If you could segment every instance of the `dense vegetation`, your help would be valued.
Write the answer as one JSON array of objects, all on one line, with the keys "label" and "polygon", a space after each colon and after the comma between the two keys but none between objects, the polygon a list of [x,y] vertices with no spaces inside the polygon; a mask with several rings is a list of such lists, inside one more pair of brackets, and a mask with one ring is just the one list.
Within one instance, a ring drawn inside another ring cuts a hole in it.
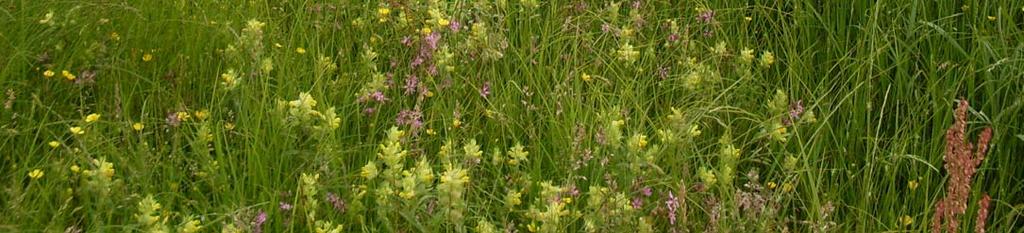
[{"label": "dense vegetation", "polygon": [[0,0],[0,84],[4,105],[0,117],[0,232],[785,232],[1020,231],[1024,222],[1024,5],[1018,1],[822,1],[818,0],[682,1],[394,0],[256,1]]}]

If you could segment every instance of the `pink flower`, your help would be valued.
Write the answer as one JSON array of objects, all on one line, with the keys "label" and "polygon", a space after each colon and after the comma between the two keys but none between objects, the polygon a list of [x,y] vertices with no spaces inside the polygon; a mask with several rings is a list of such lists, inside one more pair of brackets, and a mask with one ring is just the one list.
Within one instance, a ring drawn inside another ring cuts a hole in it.
[{"label": "pink flower", "polygon": [[666,203],[666,207],[668,210],[668,214],[669,220],[671,225],[675,225],[676,221],[676,215],[677,209],[679,206],[678,200],[670,190],[668,194],[668,200],[664,203]]},{"label": "pink flower", "polygon": [[327,195],[327,199],[334,209],[340,213],[344,213],[346,209],[346,205],[343,199],[337,195],[333,193],[328,193]]},{"label": "pink flower", "polygon": [[252,228],[252,232],[257,233],[262,233],[262,225],[267,221],[267,217],[268,217],[266,212],[262,210],[260,210],[258,214],[251,224]]},{"label": "pink flower", "polygon": [[456,20],[451,20],[449,25],[449,29],[453,32],[457,33],[458,32],[461,30],[461,24]]},{"label": "pink flower", "polygon": [[714,20],[715,15],[715,11],[709,9],[699,13],[696,20],[711,24]]},{"label": "pink flower", "polygon": [[398,125],[405,125],[409,126],[414,129],[422,127],[423,123],[421,117],[422,119],[422,113],[418,110],[403,110],[397,115],[396,121]]},{"label": "pink flower", "polygon": [[793,121],[799,119],[802,114],[805,110],[803,105],[802,104],[802,100],[798,100],[790,105],[788,113],[788,117],[782,119],[784,125],[789,126],[787,125],[792,125]]},{"label": "pink flower", "polygon": [[481,88],[480,93],[481,96],[486,99],[491,93],[490,88],[490,82],[488,81],[486,81]]},{"label": "pink flower", "polygon": [[284,202],[280,202],[279,204],[279,208],[283,211],[289,211],[293,209],[294,207],[294,206],[288,203]]},{"label": "pink flower", "polygon": [[168,125],[175,127],[180,126],[181,120],[178,116],[178,113],[176,112],[169,112],[166,117],[166,121]]},{"label": "pink flower", "polygon": [[410,95],[416,92],[418,84],[419,84],[418,79],[418,77],[414,75],[410,75],[406,77],[404,89],[405,89],[404,94],[406,95]]},{"label": "pink flower", "polygon": [[634,209],[638,209],[642,208],[643,202],[642,198],[638,196],[633,198],[631,204],[633,208]]}]

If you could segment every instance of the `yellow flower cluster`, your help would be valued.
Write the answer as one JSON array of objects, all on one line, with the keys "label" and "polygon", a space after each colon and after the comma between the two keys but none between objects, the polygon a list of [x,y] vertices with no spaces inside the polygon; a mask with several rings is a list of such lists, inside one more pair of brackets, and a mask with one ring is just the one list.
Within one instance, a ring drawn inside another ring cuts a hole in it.
[{"label": "yellow flower cluster", "polygon": [[28,175],[29,177],[34,180],[39,179],[43,177],[44,173],[42,170],[38,169],[35,169],[28,173]]}]

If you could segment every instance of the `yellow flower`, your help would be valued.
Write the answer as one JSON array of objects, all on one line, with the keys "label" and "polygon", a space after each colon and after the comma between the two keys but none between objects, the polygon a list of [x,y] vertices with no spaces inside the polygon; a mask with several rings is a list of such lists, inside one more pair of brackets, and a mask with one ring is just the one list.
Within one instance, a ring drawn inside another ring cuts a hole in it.
[{"label": "yellow flower", "polygon": [[81,168],[77,165],[72,165],[69,169],[74,173],[79,173],[81,170]]},{"label": "yellow flower", "polygon": [[135,131],[142,131],[145,127],[145,125],[144,124],[140,122],[137,122],[133,124],[132,127]]},{"label": "yellow flower", "polygon": [[38,21],[41,24],[48,24],[52,26],[53,24],[53,20],[54,12],[50,11],[44,17],[44,18]]},{"label": "yellow flower", "polygon": [[904,216],[900,217],[900,222],[903,226],[907,226],[913,224],[913,218],[907,215],[902,215]]},{"label": "yellow flower", "polygon": [[142,57],[142,59],[144,62],[148,62],[153,60],[153,55],[149,53],[145,53]]},{"label": "yellow flower", "polygon": [[53,77],[55,74],[55,72],[51,70],[47,69],[49,70],[44,71],[43,74],[44,77],[49,78]]},{"label": "yellow flower", "polygon": [[509,190],[505,198],[505,203],[507,208],[511,208],[517,206],[522,203],[521,202],[521,193],[517,191]]},{"label": "yellow flower", "polygon": [[751,64],[755,58],[754,51],[753,49],[745,48],[741,51],[740,60],[745,64]]},{"label": "yellow flower", "polygon": [[111,39],[115,41],[119,41],[120,39],[120,37],[118,33],[116,32],[111,32],[110,36],[110,40]]},{"label": "yellow flower", "polygon": [[584,73],[583,75],[582,73],[581,79],[584,81],[589,82],[593,79],[592,78],[589,74]]},{"label": "yellow flower", "polygon": [[377,9],[378,17],[380,22],[384,22],[388,21],[388,18],[391,12],[392,11],[388,8],[384,7],[381,7]]},{"label": "yellow flower", "polygon": [[908,188],[912,190],[916,190],[916,189],[919,185],[919,184],[917,180],[912,180],[907,182],[909,183],[907,184]]},{"label": "yellow flower", "polygon": [[229,122],[224,124],[224,128],[227,130],[233,130],[235,127],[236,126],[232,123]]},{"label": "yellow flower", "polygon": [[759,61],[761,66],[767,68],[771,66],[775,61],[775,57],[773,53],[769,51],[764,51],[761,56],[760,61]]},{"label": "yellow flower", "polygon": [[615,126],[619,127],[624,125],[625,123],[625,121],[623,120],[614,120],[616,121],[612,121],[612,125]]},{"label": "yellow flower", "polygon": [[987,19],[991,21],[994,21],[998,18],[995,16],[988,16]]},{"label": "yellow flower", "polygon": [[429,28],[429,27],[425,27],[421,29],[421,33],[424,35],[428,35],[432,33],[432,29]]},{"label": "yellow flower", "polygon": [[69,71],[67,70],[63,70],[62,72],[62,76],[66,78],[68,80],[75,80],[76,78],[76,76]]},{"label": "yellow flower", "polygon": [[195,118],[201,121],[202,121],[206,120],[209,116],[209,111],[210,110],[204,109],[195,113]]},{"label": "yellow flower", "polygon": [[303,48],[301,47],[297,47],[299,48],[296,48],[296,52],[300,54],[305,54],[306,52],[307,51]]},{"label": "yellow flower", "polygon": [[795,187],[791,183],[787,182],[782,185],[782,190],[785,192],[789,192],[793,191]]},{"label": "yellow flower", "polygon": [[426,133],[429,135],[435,135],[438,133],[432,128],[428,128],[427,130],[426,128]]},{"label": "yellow flower", "polygon": [[454,119],[453,122],[453,128],[459,128],[461,126],[462,122],[462,121],[458,119]]},{"label": "yellow flower", "polygon": [[80,127],[76,127],[78,126],[69,128],[69,131],[73,134],[77,135],[81,135],[85,133],[85,130]]},{"label": "yellow flower", "polygon": [[43,177],[44,173],[43,171],[39,169],[36,169],[28,173],[28,176],[33,179],[38,179],[42,177]]},{"label": "yellow flower", "polygon": [[193,233],[198,232],[203,229],[202,228],[202,224],[200,220],[197,220],[190,216],[190,217],[186,218],[183,225],[180,230],[180,232],[185,233]]},{"label": "yellow flower", "polygon": [[278,48],[282,48],[283,46],[283,45],[279,43],[275,43],[274,46]]},{"label": "yellow flower", "polygon": [[695,124],[696,125],[692,125],[690,129],[689,134],[691,137],[695,137],[700,136],[702,132],[699,128],[699,126]]},{"label": "yellow flower", "polygon": [[97,121],[101,116],[102,115],[95,113],[94,113],[87,115],[85,118],[85,122],[87,123],[91,123]]},{"label": "yellow flower", "polygon": [[743,20],[750,22],[748,21],[752,21],[752,17],[748,16],[743,18],[745,19]]},{"label": "yellow flower", "polygon": [[182,111],[178,112],[177,111],[176,115],[179,120],[183,122],[186,121],[191,118],[191,116],[188,112]]},{"label": "yellow flower", "polygon": [[437,22],[438,26],[443,27],[448,27],[450,25],[450,21],[442,18],[443,19],[438,19]]},{"label": "yellow flower", "polygon": [[775,182],[769,181],[766,185],[768,189],[774,189],[778,186],[777,185]]},{"label": "yellow flower", "polygon": [[371,161],[361,168],[361,176],[367,179],[374,179],[378,174],[378,169],[376,164],[372,161]]},{"label": "yellow flower", "polygon": [[47,144],[51,147],[54,148],[56,148],[60,146],[60,142],[56,141],[51,141]]}]

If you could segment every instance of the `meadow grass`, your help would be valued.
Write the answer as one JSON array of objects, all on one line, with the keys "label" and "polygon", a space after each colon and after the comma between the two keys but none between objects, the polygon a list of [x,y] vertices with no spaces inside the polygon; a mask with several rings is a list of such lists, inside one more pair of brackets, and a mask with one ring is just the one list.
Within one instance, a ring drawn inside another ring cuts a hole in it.
[{"label": "meadow grass", "polygon": [[971,142],[985,126],[994,130],[988,152],[970,184],[960,231],[976,230],[980,198],[991,196],[985,228],[993,232],[1021,232],[1024,222],[1024,134],[1024,3],[1006,0],[974,1],[891,0],[887,1],[504,1],[128,1],[118,0],[72,1],[7,0],[0,3],[0,91],[4,91],[0,138],[0,232],[482,232],[931,232],[937,204],[947,194],[950,175],[943,158],[958,99],[971,102],[966,133]]}]

